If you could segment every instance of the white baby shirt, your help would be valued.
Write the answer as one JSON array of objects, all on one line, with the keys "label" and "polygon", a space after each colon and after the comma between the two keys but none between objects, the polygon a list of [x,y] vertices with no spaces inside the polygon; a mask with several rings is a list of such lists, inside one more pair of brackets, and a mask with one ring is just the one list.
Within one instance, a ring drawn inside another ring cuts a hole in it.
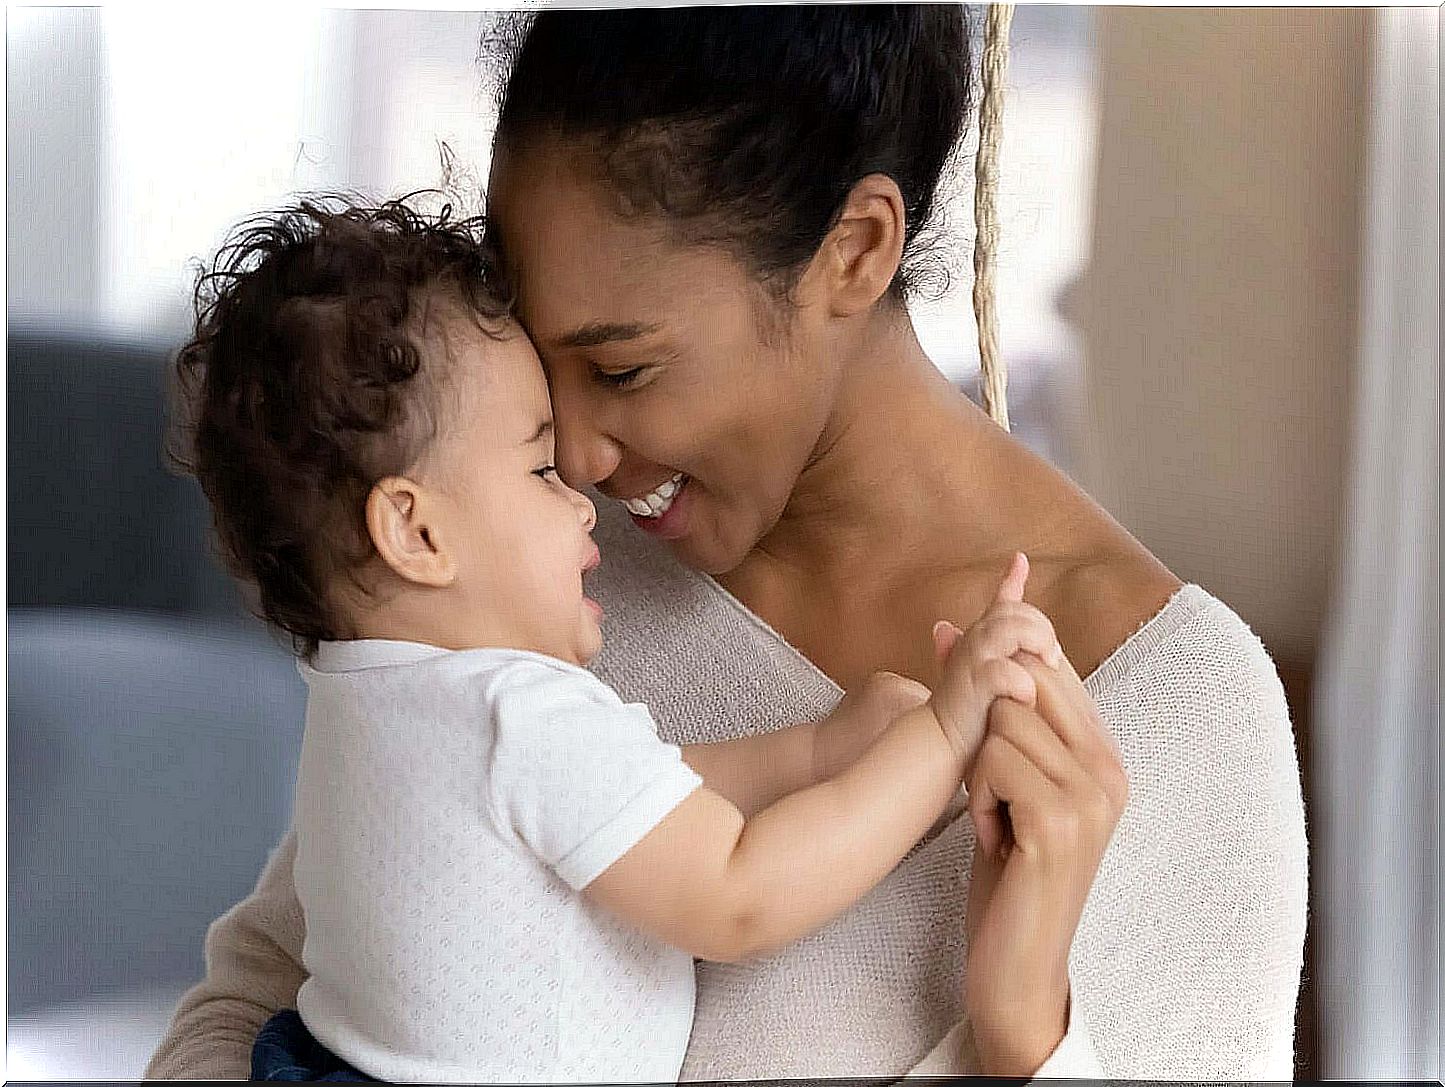
[{"label": "white baby shirt", "polygon": [[302,960],[310,975],[297,996],[300,1015],[320,1042],[369,1076],[396,1082],[675,1082],[686,1051],[694,1009],[694,964],[689,954],[641,934],[585,900],[578,892],[650,831],[702,782],[673,745],[662,742],[646,706],[627,703],[588,671],[535,653],[500,649],[453,651],[404,641],[323,642],[312,664],[297,665],[310,690],[295,802],[295,883],[307,926]]}]

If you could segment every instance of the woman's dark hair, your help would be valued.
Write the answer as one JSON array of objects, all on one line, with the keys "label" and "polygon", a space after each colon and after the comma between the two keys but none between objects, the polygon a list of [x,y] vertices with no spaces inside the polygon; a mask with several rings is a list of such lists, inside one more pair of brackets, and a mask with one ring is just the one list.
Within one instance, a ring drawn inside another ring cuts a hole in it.
[{"label": "woman's dark hair", "polygon": [[515,147],[560,136],[593,154],[625,212],[663,216],[683,242],[725,245],[763,279],[787,290],[833,225],[853,184],[872,172],[891,176],[902,192],[906,215],[904,261],[894,284],[895,298],[917,286],[930,260],[929,234],[943,178],[952,161],[972,105],[970,32],[961,5],[805,5],[787,6],[544,12],[507,21],[490,42],[510,73],[500,93],[497,141]]},{"label": "woman's dark hair", "polygon": [[363,511],[370,488],[381,478],[408,470],[437,431],[441,361],[419,348],[416,324],[430,302],[442,295],[476,316],[482,328],[494,330],[508,308],[496,292],[479,219],[452,220],[450,205],[430,217],[408,206],[409,197],[372,208],[346,206],[341,197],[322,197],[241,223],[196,283],[194,335],[176,355],[181,411],[172,443],[172,459],[197,478],[210,503],[221,555],[231,572],[256,590],[258,614],[291,636],[293,650],[310,657],[320,640],[347,636],[328,588],[339,573],[351,576],[373,553]]}]

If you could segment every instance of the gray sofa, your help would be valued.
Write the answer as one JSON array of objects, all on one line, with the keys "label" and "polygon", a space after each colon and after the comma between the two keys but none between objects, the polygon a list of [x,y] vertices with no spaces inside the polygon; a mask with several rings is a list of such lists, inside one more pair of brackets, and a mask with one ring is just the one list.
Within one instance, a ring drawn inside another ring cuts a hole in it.
[{"label": "gray sofa", "polygon": [[11,328],[8,344],[8,992],[11,1075],[23,1078],[136,1077],[176,994],[201,974],[204,929],[220,912],[246,894],[286,825],[303,720],[304,688],[288,652],[245,612],[207,547],[205,503],[193,481],[168,472],[163,452],[168,352],[164,345],[126,342],[85,333]]}]

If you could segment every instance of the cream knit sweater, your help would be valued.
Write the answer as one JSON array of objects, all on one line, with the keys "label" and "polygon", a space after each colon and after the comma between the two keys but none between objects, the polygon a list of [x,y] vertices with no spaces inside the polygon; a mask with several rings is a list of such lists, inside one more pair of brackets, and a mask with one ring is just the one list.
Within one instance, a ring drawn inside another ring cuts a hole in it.
[{"label": "cream knit sweater", "polygon": [[[1187,585],[1085,681],[1121,748],[1132,792],[1088,900],[1071,954],[1073,1036],[1082,1024],[1105,1076],[1171,1079],[1291,1079],[1294,1013],[1301,972],[1306,905],[1306,843],[1297,759],[1282,689],[1262,644],[1232,611],[1197,586]],[[965,951],[963,919],[975,836],[966,814],[912,852],[868,897],[824,929],[764,961],[698,965],[696,1017],[682,1077],[690,1079],[852,1076],[974,1070],[966,1030],[958,1030]],[[605,560],[588,584],[607,612],[607,646],[593,668],[627,700],[647,703],[671,743],[715,741],[820,717],[841,697],[835,684],[709,578],[686,569],[630,525],[617,504],[603,501],[596,534]],[[213,924],[206,941],[207,977],[185,996],[146,1075],[163,1078],[247,1078],[252,1038],[274,1010],[295,1005],[304,928],[291,874],[295,835],[287,834],[249,897]]]}]

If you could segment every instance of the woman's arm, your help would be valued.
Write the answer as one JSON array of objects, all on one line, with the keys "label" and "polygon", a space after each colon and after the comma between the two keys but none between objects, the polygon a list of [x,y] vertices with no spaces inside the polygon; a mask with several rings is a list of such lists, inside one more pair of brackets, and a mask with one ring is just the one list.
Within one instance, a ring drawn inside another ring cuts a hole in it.
[{"label": "woman's arm", "polygon": [[[1086,1020],[1077,1005],[1070,1008],[1070,1022],[1064,1037],[1050,1056],[1033,1074],[1033,1078],[1095,1080],[1103,1076]],[[965,1019],[958,1022],[904,1077],[952,1077],[976,1073],[981,1064],[970,1023]]]},{"label": "woman's arm", "polygon": [[[1036,978],[1021,1006],[982,1015],[995,1048],[991,1058],[986,1040],[960,1057],[961,1039],[980,1025],[957,1029],[918,1069],[931,1075],[950,1059],[973,1061],[960,1070],[1089,1078],[1092,1063],[1107,1077],[1161,1079],[1289,1079],[1293,1071],[1293,1022],[1300,975],[1306,904],[1306,847],[1298,767],[1283,693],[1262,645],[1225,606],[1208,600],[1144,661],[1135,661],[1126,684],[1112,689],[1111,720],[1130,720],[1132,795],[1103,867],[1109,871],[1068,942],[1035,939],[1040,919],[1063,916],[1080,872],[1067,858],[1088,859],[1089,805],[1080,806],[1077,819],[1049,820],[1076,843],[1063,853],[1038,844],[1020,848],[1016,815],[1035,828],[1049,790],[1017,793],[1009,808],[1013,848],[989,861],[990,831],[981,831],[969,909],[970,952],[965,1005],[978,1011],[990,989],[1005,993],[1013,979]],[[1014,718],[1004,729],[1016,737],[1045,721],[1069,737],[1083,724],[1103,730],[1091,700],[1074,675],[1035,668],[1038,713],[997,704],[997,716]],[[1032,1060],[1049,1051],[1051,1038],[1039,1038],[1037,1024],[1055,1016],[1068,1016],[1068,1032],[1041,1067],[1001,1066],[997,1054],[1032,1047]],[[1051,878],[1029,878],[1039,856],[1056,857]],[[976,775],[1005,773],[981,752]],[[1038,765],[1045,749],[1024,739]],[[1044,1011],[1024,1011],[1030,1000],[1048,1002]],[[1067,1013],[1055,1000],[1067,988]],[[1060,965],[1059,948],[1068,956],[1067,974]]]},{"label": "woman's arm", "polygon": [[988,731],[969,785],[970,808],[977,830],[968,912],[969,951],[964,999],[985,1073],[1033,1076],[1066,1035],[1070,989],[1069,956],[1082,911],[1107,846],[1127,801],[1128,785],[1119,754],[1073,670],[1057,671],[1030,664],[1037,688],[1036,711],[1005,700],[991,707]]},{"label": "woman's arm", "polygon": [[[966,995],[969,1017],[955,1026],[908,1075],[957,1075],[980,1071],[1019,1077],[1095,1079],[1102,1073],[1085,1018],[1070,992],[1068,957],[1083,904],[1128,792],[1117,748],[1093,712],[1093,704],[1067,662],[1058,671],[1020,655],[1035,681],[1035,707],[1003,699],[991,706],[988,731],[970,777],[970,811],[977,828],[967,923],[970,941]],[[942,652],[950,641],[945,635],[937,644]]]},{"label": "woman's arm", "polygon": [[252,1044],[263,1023],[276,1011],[295,1006],[297,992],[306,974],[300,963],[305,924],[291,874],[297,843],[294,832],[289,832],[266,865],[252,894],[210,925],[205,943],[206,977],[182,997],[167,1033],[145,1071],[146,1079],[247,1079],[250,1073]]}]

